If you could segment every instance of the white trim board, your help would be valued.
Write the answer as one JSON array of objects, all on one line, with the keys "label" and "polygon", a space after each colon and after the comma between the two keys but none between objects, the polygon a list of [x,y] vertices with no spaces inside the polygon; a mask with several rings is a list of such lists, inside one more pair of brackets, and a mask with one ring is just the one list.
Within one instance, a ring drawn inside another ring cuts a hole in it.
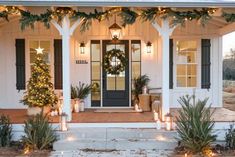
[{"label": "white trim board", "polygon": [[74,0],[70,1],[64,0],[53,0],[55,1],[47,0],[10,0],[12,1],[6,0],[0,0],[0,5],[14,5],[35,6],[60,6],[58,5],[65,6],[102,6],[102,7],[106,6],[110,6],[137,7],[150,7],[154,6],[163,7],[210,7],[234,7],[235,5],[234,0],[180,0],[176,1],[170,0],[127,0],[129,1],[123,0]]}]

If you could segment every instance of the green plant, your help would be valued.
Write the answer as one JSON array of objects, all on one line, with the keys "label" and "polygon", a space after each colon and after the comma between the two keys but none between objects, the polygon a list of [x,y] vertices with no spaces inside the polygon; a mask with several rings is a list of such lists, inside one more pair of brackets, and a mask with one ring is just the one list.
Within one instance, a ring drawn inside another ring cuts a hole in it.
[{"label": "green plant", "polygon": [[88,95],[92,89],[92,85],[90,85],[83,83],[79,82],[79,85],[75,87],[71,86],[71,98],[74,99],[76,98],[81,99],[85,99]]},{"label": "green plant", "polygon": [[76,87],[75,87],[71,85],[71,99],[73,99],[77,98],[77,94],[78,95]]},{"label": "green plant", "polygon": [[25,136],[22,137],[22,140],[25,146],[26,147],[35,150],[41,150],[51,148],[53,143],[57,140],[57,137],[55,133],[55,130],[53,129],[51,124],[49,124],[48,118],[42,114],[36,114],[38,115],[29,118],[25,123],[24,132],[25,132]]},{"label": "green plant", "polygon": [[9,117],[4,115],[1,115],[0,120],[0,147],[2,147],[9,146],[11,142],[12,134],[12,127]]},{"label": "green plant", "polygon": [[[188,151],[192,153],[197,153],[201,152],[206,148],[210,147],[210,144],[216,140],[216,135],[213,135],[213,131],[214,123],[211,119],[213,112],[211,112],[210,107],[211,106],[207,107],[206,106],[208,99],[204,99],[203,101],[199,100],[195,101],[195,96],[187,96],[180,97],[180,100],[177,101],[182,105],[182,110],[179,110],[179,115],[176,120],[176,126],[179,137],[180,142],[183,147]],[[190,101],[193,100],[193,102]]]},{"label": "green plant", "polygon": [[230,127],[226,133],[225,138],[226,143],[226,147],[230,148],[228,149],[233,149],[234,151],[235,147],[235,131],[234,124],[231,124]]},{"label": "green plant", "polygon": [[54,104],[57,104],[58,100],[58,99],[55,93],[54,92],[54,87],[51,81],[50,70],[49,66],[47,64],[42,58],[43,56],[40,54],[38,54],[35,61],[31,67],[31,76],[28,82],[26,91],[24,92],[24,96],[22,100],[20,101],[24,103],[24,105],[27,105],[31,107],[42,107],[47,106],[49,105],[53,107]]},{"label": "green plant", "polygon": [[134,83],[133,81],[134,87],[133,93],[134,95],[134,99],[138,101],[139,101],[139,99],[138,95],[142,93],[142,88],[145,86],[147,86],[150,80],[148,76],[147,75],[143,75],[141,76],[140,76],[136,78],[134,78]]}]

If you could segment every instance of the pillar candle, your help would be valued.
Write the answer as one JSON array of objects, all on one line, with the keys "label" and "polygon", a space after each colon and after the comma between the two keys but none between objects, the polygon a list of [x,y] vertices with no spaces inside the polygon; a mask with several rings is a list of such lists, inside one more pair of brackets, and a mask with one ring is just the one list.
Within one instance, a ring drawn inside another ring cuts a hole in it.
[{"label": "pillar candle", "polygon": [[153,113],[154,119],[156,122],[158,119],[158,114],[159,113],[155,112],[155,109]]}]

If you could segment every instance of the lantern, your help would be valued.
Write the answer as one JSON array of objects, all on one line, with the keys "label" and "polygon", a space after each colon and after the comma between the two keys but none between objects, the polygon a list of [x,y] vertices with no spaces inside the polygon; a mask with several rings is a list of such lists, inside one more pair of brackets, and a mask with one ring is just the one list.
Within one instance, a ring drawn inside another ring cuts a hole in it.
[{"label": "lantern", "polygon": [[165,122],[166,130],[169,131],[173,129],[173,116],[169,113],[168,112],[165,116]]},{"label": "lantern", "polygon": [[151,53],[152,45],[152,44],[149,40],[146,45],[147,49],[147,53]]},{"label": "lantern", "polygon": [[80,44],[80,54],[85,54],[85,44],[86,43],[82,42]]},{"label": "lantern", "polygon": [[121,34],[121,30],[122,28],[115,22],[114,24],[109,27],[109,30],[111,34],[112,39],[114,40],[118,40],[120,38]]},{"label": "lantern", "polygon": [[66,113],[62,113],[60,117],[60,130],[63,131],[67,131],[68,129],[67,123],[67,119],[68,117]]},{"label": "lantern", "polygon": [[161,121],[158,119],[156,122],[156,129],[159,130],[161,129]]}]

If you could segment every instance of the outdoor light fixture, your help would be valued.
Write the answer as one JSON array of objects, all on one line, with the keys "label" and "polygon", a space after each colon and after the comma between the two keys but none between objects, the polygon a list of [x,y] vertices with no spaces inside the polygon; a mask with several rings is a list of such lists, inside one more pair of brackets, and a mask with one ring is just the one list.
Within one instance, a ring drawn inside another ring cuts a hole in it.
[{"label": "outdoor light fixture", "polygon": [[111,34],[112,39],[114,40],[118,40],[120,38],[121,34],[121,30],[122,28],[115,22],[114,24],[109,27],[109,30]]},{"label": "outdoor light fixture", "polygon": [[60,117],[60,130],[63,131],[67,131],[68,129],[67,123],[67,119],[68,117],[66,113],[62,113]]},{"label": "outdoor light fixture", "polygon": [[80,54],[85,54],[85,44],[86,43],[82,42],[80,44]]},{"label": "outdoor light fixture", "polygon": [[169,131],[173,129],[173,116],[169,113],[168,112],[165,116],[165,127],[167,131]]},{"label": "outdoor light fixture", "polygon": [[152,45],[152,44],[149,40],[146,45],[147,49],[147,53],[151,53]]}]

